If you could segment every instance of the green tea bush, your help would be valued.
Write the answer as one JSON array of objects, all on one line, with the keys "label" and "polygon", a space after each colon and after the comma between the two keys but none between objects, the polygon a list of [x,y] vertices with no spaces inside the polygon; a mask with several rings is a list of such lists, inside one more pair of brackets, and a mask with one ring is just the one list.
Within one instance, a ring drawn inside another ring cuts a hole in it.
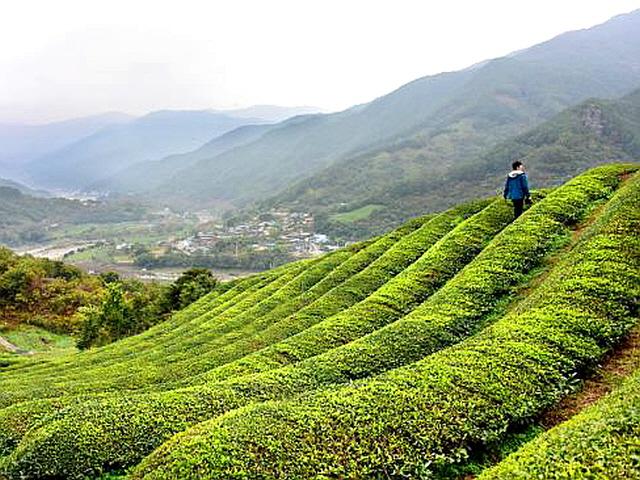
[{"label": "green tea bush", "polygon": [[[311,389],[366,376],[416,360],[467,335],[514,285],[566,236],[566,225],[579,220],[596,200],[607,197],[617,183],[621,168],[606,170],[596,170],[577,179],[540,202],[524,216],[497,236],[475,260],[433,297],[402,319],[357,341],[288,367],[221,383],[177,391],[141,395],[129,394],[106,395],[89,400],[83,398],[46,400],[19,405],[0,411],[0,429],[13,434],[0,434],[0,456],[9,452],[29,429],[34,426],[7,462],[6,475],[13,475],[28,462],[39,466],[20,471],[20,475],[79,477],[134,464],[153,448],[173,434],[204,419],[257,400],[284,397]],[[448,239],[456,238],[463,244],[481,233],[490,238],[491,209],[487,209],[450,232]],[[255,475],[250,470],[239,470],[239,477]],[[494,221],[502,215],[494,215],[501,210],[497,207],[493,211]],[[513,244],[521,245],[521,251],[512,249]],[[481,230],[480,217],[487,223]],[[40,428],[33,422],[38,417]],[[428,290],[428,283],[420,286]],[[368,475],[355,474],[354,478]]]},{"label": "green tea bush", "polygon": [[[218,307],[208,298],[198,302],[201,311],[203,305],[211,305],[210,311],[204,313],[215,320],[208,321],[203,315],[198,316],[193,314],[175,327],[158,332],[158,328],[139,336],[136,340],[130,339],[121,342],[121,348],[105,348],[100,350],[101,355],[85,356],[72,363],[67,362],[59,363],[57,367],[40,369],[30,377],[21,374],[18,381],[23,394],[26,379],[42,387],[47,380],[47,376],[55,375],[59,383],[74,374],[76,379],[88,380],[87,367],[104,366],[97,378],[98,389],[103,388],[108,370],[116,370],[117,381],[122,381],[122,371],[129,373],[126,363],[136,362],[144,366],[144,362],[151,357],[160,355],[165,361],[170,361],[169,352],[173,350],[184,351],[186,344],[194,342],[199,328],[211,337],[233,330],[232,325],[237,326],[237,315],[232,317],[235,323],[223,322],[231,309],[244,315],[255,313],[264,313],[265,301],[250,310],[251,302],[257,303],[256,295],[264,290],[268,283],[275,282],[274,278],[251,283],[250,287],[233,296],[224,303],[220,301],[234,292],[218,297]],[[289,287],[278,290],[279,295],[271,299],[271,305],[278,305],[273,314],[283,315],[299,308],[341,283],[353,273],[365,267],[401,237],[419,228],[433,216],[426,216],[413,220],[377,242],[362,242],[325,257],[314,267],[307,261],[276,269],[282,278],[287,269],[306,267],[299,276],[289,283]],[[317,279],[333,267],[346,258],[353,261],[343,262],[315,285]],[[291,285],[303,293],[296,297]],[[240,283],[233,291],[249,282],[247,280]],[[262,316],[263,321],[268,320],[269,316]],[[175,317],[169,322],[163,322],[175,324]],[[453,218],[459,215],[446,214]],[[57,392],[48,390],[52,395]],[[5,381],[5,390],[9,390]],[[207,328],[202,327],[203,322]]]},{"label": "green tea bush", "polygon": [[[449,274],[442,273],[447,267],[451,273],[463,265],[462,260],[475,254],[498,231],[508,224],[511,218],[509,208],[501,202],[497,203],[471,218],[469,225],[464,224],[455,230],[450,239],[439,243],[437,248],[439,263],[435,264],[435,269],[427,272],[434,277],[431,281],[431,290],[442,284]],[[460,223],[464,217],[484,206],[486,202],[476,203],[439,215],[419,230],[389,250],[389,259],[385,259],[373,272],[379,272],[383,269],[392,273],[416,257],[454,225]],[[5,452],[14,446],[16,440],[26,431],[24,421],[13,424],[13,418],[25,419],[25,413],[32,406],[36,407],[30,420],[34,423],[51,412],[43,408],[43,401],[36,401],[1,410],[0,417],[8,422],[3,424]],[[51,410],[59,409],[61,404],[77,404],[83,402],[76,399],[70,399],[67,403],[60,400],[50,400]],[[110,405],[109,400],[103,399],[104,403],[98,408],[104,413],[103,418],[108,417],[107,410],[120,405]],[[187,417],[192,418],[204,415],[207,411],[205,407],[201,413],[193,412]],[[429,265],[428,258],[423,256],[421,260],[421,270]],[[182,410],[173,408],[165,411],[179,416]],[[153,407],[153,401],[146,406],[141,405],[147,414]],[[161,438],[162,433],[156,425],[154,439]],[[430,291],[422,281],[422,296]],[[464,238],[473,238],[473,242],[461,243]],[[85,414],[84,419],[90,410],[80,406]],[[447,255],[441,256],[449,247],[452,251]],[[166,404],[156,402],[162,409],[166,408]],[[441,272],[437,277],[432,272]],[[80,461],[76,458],[75,462],[79,465]],[[208,405],[202,402],[202,408]],[[180,424],[176,422],[172,427]],[[133,415],[130,411],[127,416]],[[190,401],[186,404],[193,405]],[[137,399],[134,401],[140,405]]]},{"label": "green tea bush", "polygon": [[[62,381],[65,376],[71,378],[74,374],[78,379],[86,378],[88,373],[91,362],[86,363],[75,370],[67,363],[74,363],[67,358],[45,365],[43,369],[33,369],[28,372],[18,372],[14,375],[4,375],[0,382],[0,405],[7,405],[12,403],[11,399],[16,394],[18,399],[27,396],[31,386],[35,390],[50,396],[59,393],[67,393]],[[274,284],[285,282],[294,274],[303,269],[304,265],[296,265],[288,272],[284,272],[275,279],[258,286],[257,290],[247,289],[246,295],[242,294],[232,298],[230,306],[224,304],[217,307],[225,311],[234,307],[239,303],[244,302],[243,305],[251,305],[251,299],[264,294],[264,290]],[[138,356],[134,351],[127,355],[116,356],[114,362],[121,363],[134,358],[139,360],[146,353],[150,353],[144,350]],[[164,343],[173,344],[170,337],[165,337],[165,342],[155,342],[151,344],[157,348]],[[57,390],[51,383],[51,379],[55,379],[58,386]],[[99,355],[93,355],[89,358],[99,358]],[[238,297],[242,298],[242,302],[240,302]],[[93,371],[100,370],[96,367]]]},{"label": "green tea bush", "polygon": [[[257,329],[255,335],[196,361],[197,367],[192,364],[189,368],[191,372],[205,371],[273,344],[273,348],[261,350],[268,356],[272,367],[274,358],[280,359],[282,364],[289,363],[317,354],[365,334],[381,325],[392,321],[413,308],[433,292],[473,257],[492,236],[509,222],[510,218],[503,204],[487,208],[479,213],[485,220],[485,226],[476,232],[478,236],[473,241],[463,245],[458,245],[459,234],[446,233],[487,203],[474,202],[441,214],[422,229],[403,239],[367,268],[347,280],[342,287],[330,292],[311,305],[268,327]],[[397,299],[395,304],[378,301],[391,284],[412,282],[414,290]],[[284,354],[282,349],[289,345],[299,345],[303,342],[314,347],[296,358],[288,351]],[[208,375],[203,376],[175,377],[177,384],[201,383],[209,380]]]},{"label": "green tea bush", "polygon": [[212,309],[251,287],[256,289],[256,284],[268,281],[268,277],[263,274],[223,284],[204,298],[184,309],[174,313],[171,317],[160,324],[154,326],[139,335],[125,339],[115,345],[108,345],[98,350],[83,352],[82,356],[76,355],[63,356],[45,360],[31,361],[26,364],[17,372],[12,369],[3,378],[10,378],[16,374],[21,376],[28,372],[35,374],[42,374],[62,367],[71,370],[75,368],[84,368],[88,364],[96,364],[96,356],[102,361],[111,361],[138,350],[130,348],[144,339],[158,338],[173,330],[178,326],[188,324],[196,316],[202,302],[210,305]]},{"label": "green tea bush", "polygon": [[484,472],[479,476],[479,480],[501,479],[528,479],[537,478],[565,480],[601,478],[606,479],[640,479],[640,371],[637,371],[621,386],[589,408],[526,444],[495,467]]},{"label": "green tea bush", "polygon": [[[196,361],[205,353],[208,362],[223,361],[226,355],[238,356],[243,354],[241,347],[222,348],[225,343],[237,344],[242,338],[259,332],[291,311],[291,305],[300,307],[291,291],[280,286],[281,280],[275,280],[266,287],[271,293],[260,303],[251,306],[250,301],[256,302],[255,295],[217,315],[217,321],[223,316],[230,317],[230,322],[223,323],[225,332],[209,328],[204,336],[191,332],[187,337],[169,346],[157,345],[150,347],[158,361],[152,362],[148,353],[132,356],[125,366],[122,362],[99,369],[78,371],[77,382],[58,380],[59,389],[46,388],[42,385],[34,387],[32,396],[42,395],[49,396],[64,392],[84,393],[109,389],[131,388],[156,383],[166,379],[176,379],[188,371],[190,376],[196,372]],[[316,321],[339,310],[345,302],[352,302],[360,299],[354,294],[352,278],[366,272],[377,272],[381,282],[411,262],[439,238],[469,215],[485,206],[487,202],[473,202],[436,216],[416,230],[423,222],[415,220],[370,245],[357,261],[349,264],[350,271],[344,270],[332,280],[345,280],[332,288],[309,306],[295,312],[298,317],[305,314]],[[291,282],[301,294],[307,285],[303,282]],[[322,290],[310,294],[319,296],[332,284],[328,281]],[[25,398],[29,392],[23,389],[13,397]],[[318,266],[327,265],[329,258],[318,260]],[[367,288],[362,288],[359,295],[366,296]],[[265,306],[276,309],[271,316]],[[250,348],[253,344],[249,341],[243,344]],[[404,252],[404,258],[400,256],[398,252]],[[338,257],[338,253],[327,257]],[[412,237],[405,242],[404,237]],[[370,288],[376,288],[372,282]],[[386,252],[393,246],[393,251]],[[307,271],[314,270],[310,266]]]},{"label": "green tea bush", "polygon": [[[70,400],[68,408],[43,428],[43,437],[56,453],[49,456],[67,460],[69,456],[54,446],[79,450],[74,445],[85,442],[81,434],[75,433],[73,438],[66,438],[69,432],[85,431],[81,424],[92,424],[92,432],[99,432],[101,448],[95,449],[90,457],[77,452],[73,460],[74,467],[67,465],[58,468],[68,474],[72,468],[94,469],[98,471],[110,462],[125,465],[135,464],[155,445],[159,445],[164,439],[198,421],[254,401],[290,395],[332,383],[342,382],[376,373],[424,356],[451,341],[442,339],[445,329],[442,321],[438,326],[442,335],[434,335],[433,319],[455,299],[462,301],[468,308],[457,310],[449,322],[470,322],[485,315],[492,299],[494,304],[510,285],[520,280],[523,274],[537,264],[545,253],[559,242],[553,237],[561,234],[566,227],[544,214],[546,201],[541,201],[533,211],[495,237],[479,256],[458,275],[430,299],[408,316],[359,340],[293,366],[220,384],[180,391],[136,396],[124,402],[119,398],[102,398],[87,402]],[[457,227],[436,245],[447,261],[433,264],[438,271],[463,249],[481,248],[482,238],[491,238],[510,218],[510,210],[500,201]],[[16,430],[10,422],[30,408],[23,408],[13,413],[10,408],[0,413],[0,422],[9,433]],[[523,255],[513,248],[513,241],[520,242],[527,256],[526,261],[520,261],[510,271],[506,268]],[[604,188],[583,199],[583,211],[599,195],[611,190]],[[135,449],[135,438],[146,438],[148,442]],[[22,428],[11,440],[15,443],[24,432]],[[491,289],[480,295],[479,284]],[[30,421],[37,422],[38,410]],[[424,282],[417,286],[427,290]],[[350,321],[357,323],[359,318],[355,317]],[[37,403],[33,406],[37,409],[43,404]],[[575,188],[569,184],[565,189]]]},{"label": "green tea bush", "polygon": [[[614,198],[568,257],[520,307],[480,333],[452,347],[437,352],[423,360],[372,378],[287,401],[267,402],[240,409],[179,434],[147,458],[135,471],[131,478],[412,478],[432,475],[448,464],[466,461],[470,450],[500,438],[509,427],[525,422],[568,392],[584,369],[596,362],[634,323],[640,287],[640,178],[635,176]],[[575,217],[577,210],[557,209],[568,221]],[[23,458],[19,465],[30,465]]]}]

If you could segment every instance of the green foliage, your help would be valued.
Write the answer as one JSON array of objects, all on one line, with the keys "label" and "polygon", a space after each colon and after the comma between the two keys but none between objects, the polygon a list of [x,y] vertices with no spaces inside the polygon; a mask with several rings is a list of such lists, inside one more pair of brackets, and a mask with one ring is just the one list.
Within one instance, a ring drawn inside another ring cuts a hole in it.
[{"label": "green foliage", "polygon": [[144,250],[137,252],[134,259],[137,266],[148,268],[164,268],[171,267],[231,269],[236,268],[254,271],[262,271],[294,261],[296,257],[284,249],[276,248],[265,251],[255,251],[251,249],[243,248],[238,254],[230,253],[231,249],[224,242],[220,242],[207,254],[187,254],[183,252],[174,250],[158,255],[154,255],[150,251]]},{"label": "green foliage", "polygon": [[79,349],[85,349],[97,344],[104,344],[134,333],[134,325],[136,324],[135,313],[130,302],[126,302],[122,286],[118,283],[109,283],[107,287],[103,301],[99,307],[93,306],[80,309],[79,313],[81,328],[77,344]]},{"label": "green foliage", "polygon": [[373,213],[382,207],[379,205],[371,205],[366,205],[357,209],[332,215],[331,220],[344,223],[350,223],[367,218]]},{"label": "green foliage", "polygon": [[[203,304],[207,308],[190,318],[191,312],[179,313],[163,327],[167,328],[172,326],[171,335],[163,337],[165,348],[159,349],[153,339],[155,334],[162,335],[162,328],[134,340],[132,348],[138,353],[134,356],[121,357],[116,355],[121,361],[108,366],[111,376],[103,372],[95,376],[88,375],[86,367],[99,362],[103,352],[99,351],[74,368],[70,368],[62,362],[56,367],[59,371],[57,387],[45,386],[44,382],[35,380],[37,372],[33,373],[34,381],[29,384],[29,388],[21,387],[11,393],[9,388],[4,389],[0,396],[9,396],[16,395],[24,397],[37,391],[46,396],[68,393],[75,390],[79,392],[95,389],[104,389],[108,382],[112,382],[112,388],[120,388],[125,383],[133,383],[123,373],[130,375],[137,372],[140,384],[153,383],[154,375],[161,376],[169,373],[169,368],[178,368],[178,363],[187,361],[191,357],[183,355],[187,351],[193,352],[199,348],[210,348],[215,350],[216,342],[210,339],[218,337],[220,342],[233,339],[232,331],[248,321],[255,320],[254,314],[258,314],[258,318],[280,304],[279,300],[269,298],[278,290],[288,284],[297,289],[300,294],[309,284],[296,281],[299,274],[317,260],[294,263],[270,273],[266,279],[258,277],[258,282],[249,282],[248,288],[244,289],[244,283],[229,291],[229,295],[221,295],[219,299],[211,299],[205,296]],[[326,267],[339,262],[353,253],[353,248],[322,259]],[[321,272],[309,268],[304,273],[305,277],[309,275],[317,281]],[[212,308],[211,301],[221,300],[218,309]],[[122,346],[115,349],[122,351],[130,347],[126,340]],[[41,374],[46,379],[51,372],[45,368]],[[185,318],[197,319],[196,325],[190,323]],[[159,367],[152,368],[154,359]],[[110,351],[105,356],[112,360]],[[281,308],[291,307],[287,305]]]},{"label": "green foliage", "polygon": [[109,223],[117,223],[143,219],[147,214],[145,208],[127,201],[113,201],[108,203],[98,202],[84,202],[59,198],[42,198],[29,196],[13,188],[0,186],[0,244],[15,246],[42,242],[47,240],[50,234],[47,229],[55,225],[57,229],[65,226],[92,223],[104,224]]},{"label": "green foliage", "polygon": [[73,337],[67,334],[61,334],[52,332],[41,327],[23,324],[23,325],[0,328],[0,335],[8,341],[22,350],[26,352],[33,352],[34,354],[43,353],[49,355],[56,355],[73,352],[75,351],[75,343]]},{"label": "green foliage", "polygon": [[108,272],[97,277],[84,274],[80,269],[62,262],[15,255],[8,249],[0,247],[0,313],[5,323],[12,325],[26,323],[43,327],[52,331],[69,334],[79,332],[78,345],[81,349],[104,344],[140,332],[161,321],[172,311],[184,308],[188,305],[217,287],[218,283],[209,271],[196,269],[187,271],[168,287],[153,283],[145,284],[135,280],[123,280],[114,272]]},{"label": "green foliage", "polygon": [[154,283],[147,284],[134,280],[121,280],[116,272],[108,272],[99,276],[107,288],[100,306],[93,305],[80,308],[77,315],[77,322],[80,326],[77,346],[81,349],[102,345],[139,333],[164,320],[171,312],[185,308],[217,287],[218,281],[209,270],[196,268],[185,271],[176,281],[167,286]]},{"label": "green foliage", "polygon": [[120,281],[120,276],[117,272],[113,271],[110,271],[99,274],[99,277],[104,284],[106,285],[112,283],[114,283]]},{"label": "green foliage", "polygon": [[[344,381],[341,375],[349,366],[348,357],[341,364],[339,354],[332,357],[329,351],[323,362],[312,363],[296,370],[280,372],[272,377],[256,378],[221,388],[213,386],[164,394],[144,395],[133,397],[123,404],[119,399],[102,397],[94,401],[86,402],[71,399],[68,407],[47,430],[46,436],[50,444],[71,446],[76,440],[51,441],[62,431],[79,432],[83,428],[66,422],[80,425],[89,422],[100,430],[102,448],[90,457],[83,455],[75,456],[73,461],[76,466],[100,468],[100,461],[106,457],[123,465],[131,464],[172,433],[208,416],[259,398],[289,394],[294,390],[303,390],[335,381]],[[444,252],[448,249],[458,255],[463,251],[472,251],[469,239],[483,235],[489,237],[503,226],[510,217],[510,210],[500,202],[472,218],[470,227],[464,223],[441,241],[436,251]],[[452,261],[454,257],[450,255],[444,257],[439,265],[432,264],[433,269],[425,268],[430,263],[423,256],[421,260],[426,272],[433,273]],[[119,420],[117,432],[110,427],[114,418],[121,418],[124,411],[131,422]],[[121,445],[131,445],[144,435],[148,440],[139,447],[121,449]],[[59,458],[66,458],[66,453],[50,454]],[[435,286],[443,281],[441,277],[432,280]],[[376,346],[372,344],[371,355],[375,355]],[[355,323],[358,316],[354,315],[350,321]],[[138,429],[144,424],[145,434]],[[429,290],[422,284],[423,293]],[[460,243],[460,249],[451,248]],[[476,242],[482,243],[481,239],[475,238]],[[323,368],[315,370],[318,365]]]},{"label": "green foliage", "polygon": [[76,328],[77,323],[73,315],[79,308],[95,304],[99,298],[101,289],[100,281],[85,274],[75,267],[56,261],[16,255],[6,248],[0,247],[0,315],[6,324],[28,323],[44,327],[52,331],[70,333]]},{"label": "green foliage", "polygon": [[[416,219],[397,231],[392,233],[367,247],[363,249],[321,281],[317,287],[313,287],[306,295],[310,301],[313,297],[307,295],[313,292],[316,296],[323,291],[333,296],[334,300],[322,303],[324,309],[340,307],[334,303],[341,297],[335,295],[341,291],[351,289],[358,283],[352,282],[342,283],[359,270],[372,272],[381,272],[388,271],[387,276],[402,269],[402,262],[406,265],[415,259],[440,237],[454,226],[462,221],[462,215],[470,215],[484,206],[487,202],[476,202],[443,214],[438,218]],[[377,264],[376,257],[385,258],[374,269],[368,270],[368,263]],[[178,353],[182,354],[185,347],[184,337],[177,347]],[[99,375],[99,380],[104,388],[105,374],[104,369]],[[162,351],[162,360],[169,361],[166,347]],[[37,414],[31,419],[41,416],[42,403],[40,401]],[[84,379],[87,375],[87,369],[81,369],[80,374]],[[193,365],[188,365],[183,371],[193,372]],[[7,432],[15,432],[15,426],[7,426]],[[64,393],[69,393],[70,387],[67,383],[64,387]],[[61,404],[57,399],[50,404],[54,407]],[[124,366],[121,364],[116,372],[119,376]],[[319,321],[318,315],[323,310],[317,310],[314,318]],[[135,360],[139,364],[142,360],[139,354]],[[298,308],[305,303],[294,303]],[[145,371],[149,369],[149,364],[145,363]],[[306,283],[300,282],[299,287],[304,287]],[[25,377],[20,375],[20,382],[24,381]],[[284,288],[282,293],[286,293],[288,289]],[[385,251],[393,246],[388,253]],[[308,268],[309,273],[314,270]],[[8,409],[3,413],[9,413]],[[47,393],[52,391],[48,388]],[[278,301],[279,296],[274,299]],[[314,293],[316,289],[320,290]]]},{"label": "green foliage", "polygon": [[[74,372],[65,367],[59,375],[70,378],[66,384],[59,383],[61,391],[68,394],[74,389],[78,392],[105,388],[110,381],[114,388],[121,388],[123,381],[122,370],[126,371],[129,388],[134,384],[142,385],[180,378],[186,370],[191,376],[214,362],[222,362],[226,358],[233,359],[259,347],[259,343],[251,340],[270,324],[286,319],[293,313],[307,311],[309,321],[319,321],[358,299],[352,289],[352,276],[365,269],[400,239],[419,228],[428,219],[417,219],[373,243],[356,245],[314,261],[301,262],[284,267],[274,281],[254,291],[243,300],[236,297],[234,303],[226,305],[226,311],[211,309],[197,319],[197,326],[193,326],[185,337],[186,328],[174,332],[176,341],[172,342],[167,338],[162,339],[168,344],[160,350],[151,342],[134,358],[128,359],[129,366],[123,363],[109,366],[110,376],[104,371],[94,378],[87,375],[86,369],[79,368]],[[432,243],[461,220],[460,211],[473,212],[482,207],[485,202],[479,202],[445,214],[433,224],[433,231],[427,227],[420,234]],[[399,254],[402,250],[394,250],[393,256],[374,267],[390,276],[402,269]],[[429,247],[427,242],[416,243],[417,236],[402,261],[408,264]],[[56,392],[53,388],[44,389],[34,381],[34,389],[49,395]],[[289,320],[285,324],[290,329],[296,327],[296,321]],[[360,295],[366,295],[364,288],[375,288],[375,283],[362,287]],[[16,394],[24,397],[27,392],[22,388]],[[244,337],[248,339],[235,347]],[[309,264],[318,264],[310,269]],[[187,350],[192,355],[184,355]]]},{"label": "green foliage", "polygon": [[218,281],[213,275],[210,270],[201,268],[192,268],[182,273],[176,281],[172,283],[167,294],[167,299],[171,310],[178,310],[184,308],[212,290],[218,285]]},{"label": "green foliage", "polygon": [[[562,245],[557,240],[566,229],[561,222],[570,223],[583,216],[595,200],[608,196],[616,182],[620,169],[609,169],[604,175],[600,172],[586,174],[538,203],[527,215],[493,239],[476,259],[432,297],[403,318],[360,339],[337,348],[340,343],[365,334],[357,329],[370,325],[377,311],[381,322],[393,322],[390,308],[397,312],[410,310],[409,304],[438,286],[478,251],[511,220],[511,207],[499,200],[459,225],[427,251],[419,260],[364,301],[337,316],[273,346],[208,372],[204,378],[210,381],[238,376],[226,382],[172,392],[133,396],[124,401],[117,397],[101,397],[95,400],[69,399],[67,409],[56,416],[56,420],[39,431],[37,444],[47,443],[51,457],[62,459],[69,457],[62,449],[76,449],[75,445],[87,441],[82,434],[75,434],[75,439],[68,438],[64,432],[80,432],[89,424],[100,431],[100,447],[91,456],[75,455],[73,462],[76,467],[99,469],[112,461],[124,466],[134,464],[172,434],[198,422],[254,401],[285,397],[330,384],[343,383],[375,374],[419,359],[468,335],[474,328],[529,270],[538,264],[548,251]],[[131,446],[144,437],[148,441],[139,448]],[[62,463],[57,467],[69,472],[75,467]],[[305,358],[309,359],[285,368],[273,369]],[[409,246],[408,237],[393,248]],[[266,372],[248,377],[239,375],[258,371]],[[4,413],[10,417],[16,414],[10,409]],[[33,461],[42,462],[39,455]],[[24,412],[28,405],[19,408]]]},{"label": "green foliage", "polygon": [[452,463],[466,462],[470,450],[502,437],[509,427],[526,422],[547,406],[552,404],[575,385],[576,376],[592,365],[630,328],[640,289],[640,241],[635,234],[640,224],[640,177],[636,177],[611,200],[601,216],[541,286],[518,307],[490,327],[455,346],[433,354],[420,361],[379,376],[291,400],[256,404],[201,424],[174,437],[141,463],[131,478],[292,478],[331,477],[348,478],[429,477]]},{"label": "green foliage", "polygon": [[488,470],[479,476],[479,480],[500,479],[526,479],[533,478],[558,479],[585,479],[592,478],[615,479],[629,479],[640,478],[640,447],[637,442],[640,437],[640,370],[627,379],[624,385],[579,414],[528,443],[495,467]]},{"label": "green foliage", "polygon": [[[76,356],[4,367],[0,382],[0,435],[0,474],[9,478],[80,477],[127,469],[164,442],[132,475],[165,478],[365,478],[435,477],[456,471],[486,445],[499,443],[513,426],[525,423],[572,388],[578,377],[624,334],[638,308],[640,243],[634,234],[640,225],[640,176],[627,180],[616,194],[622,175],[636,167],[612,166],[591,170],[542,198],[513,224],[510,205],[500,200],[463,206],[434,217],[419,219],[389,234],[312,261],[299,262],[217,288],[193,304],[141,334]],[[570,229],[591,214],[596,218],[592,226],[579,225],[550,275],[515,305],[509,305],[518,287],[569,241]],[[137,288],[123,286],[111,305],[116,312]]]}]

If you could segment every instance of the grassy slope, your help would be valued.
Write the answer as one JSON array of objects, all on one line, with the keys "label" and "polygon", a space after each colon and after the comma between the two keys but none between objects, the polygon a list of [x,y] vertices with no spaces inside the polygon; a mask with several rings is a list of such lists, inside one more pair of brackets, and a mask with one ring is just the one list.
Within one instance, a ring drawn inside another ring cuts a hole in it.
[{"label": "grassy slope", "polygon": [[332,215],[331,219],[339,222],[346,223],[350,223],[367,218],[382,206],[374,204],[369,204],[354,210],[342,213]]},{"label": "grassy slope", "polygon": [[22,350],[35,353],[61,354],[75,352],[76,350],[74,339],[69,335],[57,334],[41,328],[29,325],[22,325],[16,328],[6,329],[0,328],[0,335]]},{"label": "grassy slope", "polygon": [[[242,337],[243,331],[249,336],[257,325],[267,326],[272,322],[285,319],[298,309],[312,321],[317,322],[337,309],[345,307],[358,300],[358,295],[366,295],[368,289],[375,287],[375,282],[363,286],[358,293],[349,282],[351,276],[356,276],[363,270],[394,276],[393,269],[402,268],[398,261],[391,263],[387,258],[394,259],[393,251],[386,253],[397,241],[415,230],[417,235],[424,220],[418,219],[371,244],[356,246],[318,260],[319,265],[330,265],[333,259],[343,257],[344,265],[324,272],[327,276],[322,279],[322,270],[314,273],[312,268],[303,269],[311,262],[300,262],[281,268],[271,283],[263,286],[259,284],[227,302],[215,307],[209,304],[209,298],[199,302],[199,307],[204,309],[203,314],[193,318],[189,324],[174,323],[160,340],[148,335],[122,342],[114,350],[120,352],[133,350],[143,353],[133,356],[116,357],[107,349],[106,362],[101,361],[106,351],[98,352],[81,361],[84,365],[102,368],[101,373],[94,377],[88,376],[84,368],[69,369],[63,364],[59,364],[58,379],[78,380],[78,389],[92,378],[94,387],[100,389],[105,387],[107,378],[112,378],[117,385],[132,385],[132,378],[124,379],[126,373],[131,377],[132,369],[136,369],[140,374],[139,381],[148,384],[150,374],[163,375],[167,373],[169,364],[175,372],[179,361],[197,361],[200,357],[193,352],[213,350],[226,344],[231,345]],[[448,212],[426,223],[422,241],[415,244],[407,258],[410,263],[431,243],[444,234],[464,217],[463,210],[477,211],[481,204]],[[22,375],[14,380],[9,376],[2,381],[4,389],[3,396],[25,395],[24,388],[19,387],[26,377]],[[34,380],[40,378],[44,381],[58,366],[45,367],[42,378],[36,369],[30,372],[36,390],[47,391],[46,386]],[[290,297],[293,292],[291,288],[298,289],[299,301]],[[172,351],[181,357],[177,363],[173,363]],[[386,273],[379,268],[387,264],[391,266],[390,271]],[[312,286],[310,273],[318,284],[314,288],[308,289]],[[343,256],[355,252],[353,261]],[[263,308],[274,309],[273,314],[265,315],[267,311]],[[432,238],[423,237],[433,229]],[[298,269],[287,275],[282,275],[293,268]],[[188,348],[193,357],[184,354]],[[289,288],[278,289],[287,283]],[[176,341],[183,337],[186,342]],[[62,390],[68,392],[68,386]]]}]

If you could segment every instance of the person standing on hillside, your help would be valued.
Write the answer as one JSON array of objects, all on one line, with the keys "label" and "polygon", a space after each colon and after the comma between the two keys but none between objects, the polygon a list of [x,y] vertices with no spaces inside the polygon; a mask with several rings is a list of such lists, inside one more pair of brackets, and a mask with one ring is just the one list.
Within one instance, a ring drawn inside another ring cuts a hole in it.
[{"label": "person standing on hillside", "polygon": [[525,203],[532,204],[529,190],[527,174],[525,172],[525,167],[523,163],[519,161],[514,161],[512,164],[512,170],[507,176],[503,194],[503,198],[512,200],[514,208],[514,218],[518,218],[522,214]]}]

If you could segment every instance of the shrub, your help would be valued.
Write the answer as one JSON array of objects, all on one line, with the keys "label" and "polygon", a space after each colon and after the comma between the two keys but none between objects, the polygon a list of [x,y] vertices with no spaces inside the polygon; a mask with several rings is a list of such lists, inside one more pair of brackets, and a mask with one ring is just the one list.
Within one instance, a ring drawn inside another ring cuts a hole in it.
[{"label": "shrub", "polygon": [[[198,328],[204,333],[199,336],[199,330],[191,328],[188,335],[162,348],[157,344],[149,344],[149,350],[128,359],[128,366],[121,362],[108,365],[94,376],[85,369],[76,369],[75,380],[65,371],[58,380],[56,389],[44,388],[41,381],[32,387],[31,392],[24,388],[24,377],[20,378],[20,391],[11,394],[7,392],[4,398],[16,400],[29,394],[33,398],[39,395],[53,396],[58,392],[71,393],[82,393],[110,389],[125,388],[129,389],[179,377],[184,371],[195,372],[198,359],[207,351],[206,359],[218,358],[225,342],[238,340],[244,331],[250,335],[289,313],[306,311],[297,301],[302,292],[307,300],[313,300],[313,296],[319,296],[324,302],[324,310],[328,315],[341,305],[337,301],[327,302],[327,295],[339,300],[341,291],[348,290],[350,284],[334,284],[335,280],[351,280],[351,276],[364,268],[369,269],[367,262],[374,262],[376,271],[386,272],[387,277],[391,276],[405,264],[409,263],[430,245],[468,215],[484,206],[487,202],[475,202],[444,213],[426,222],[415,220],[368,246],[356,262],[350,264],[351,270],[342,273],[316,290],[312,288],[307,295],[304,290],[314,282],[299,281],[299,277],[291,281],[293,271],[272,282],[262,291],[257,292],[242,302],[236,302],[213,319],[225,327],[224,331],[211,327],[207,322],[199,322]],[[325,271],[299,265],[295,273],[300,273],[301,278],[315,275],[315,281],[328,273],[326,267],[333,262],[333,268],[337,259],[354,250],[354,247],[313,261]],[[404,259],[399,257],[397,248],[393,253],[394,263],[377,261],[377,257],[385,253],[387,249],[416,229],[417,239],[414,235]],[[311,303],[310,308],[314,309],[313,319],[320,321],[324,313]],[[351,295],[343,298],[344,301],[356,301]],[[333,287],[324,295],[317,295],[326,292],[326,287]],[[235,355],[239,355],[243,350],[237,349]],[[273,315],[268,312],[276,306]],[[423,242],[419,244],[415,241],[421,238]],[[159,360],[152,362],[154,356]],[[362,288],[365,297],[367,291]],[[424,224],[424,228],[417,228]]]},{"label": "shrub", "polygon": [[637,478],[640,471],[640,447],[637,442],[640,437],[640,371],[637,371],[620,387],[589,408],[526,444],[499,464],[480,475],[479,480],[502,479],[525,479],[534,478],[557,479],[596,478],[625,479]]}]

